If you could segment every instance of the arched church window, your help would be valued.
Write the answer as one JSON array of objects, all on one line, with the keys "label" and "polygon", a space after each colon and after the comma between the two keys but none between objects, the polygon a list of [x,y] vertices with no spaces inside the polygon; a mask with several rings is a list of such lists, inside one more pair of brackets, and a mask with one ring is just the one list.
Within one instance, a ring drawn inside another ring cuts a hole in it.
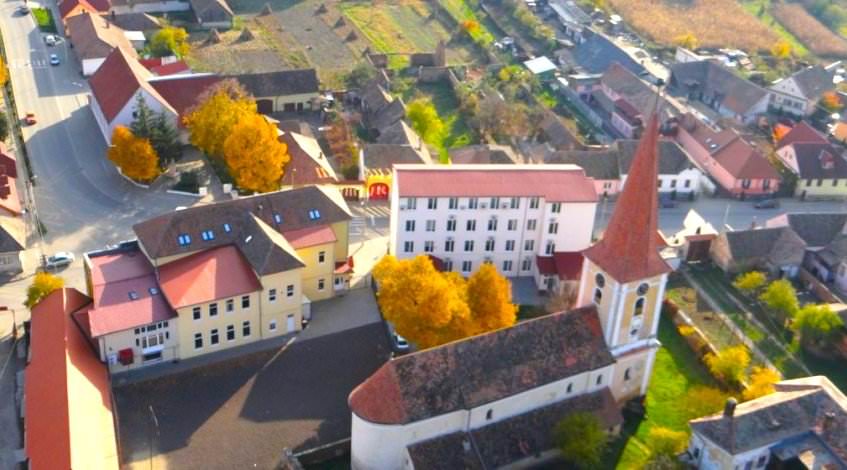
[{"label": "arched church window", "polygon": [[645,299],[644,297],[639,297],[635,303],[634,314],[636,316],[643,314]]},{"label": "arched church window", "polygon": [[600,273],[597,273],[595,277],[595,283],[597,287],[602,289],[605,285],[605,280],[604,276]]},{"label": "arched church window", "polygon": [[600,305],[603,296],[602,291],[600,288],[595,288],[593,301],[595,305]]},{"label": "arched church window", "polygon": [[646,283],[642,283],[637,289],[637,293],[639,296],[643,296],[647,293],[649,289],[649,285]]}]

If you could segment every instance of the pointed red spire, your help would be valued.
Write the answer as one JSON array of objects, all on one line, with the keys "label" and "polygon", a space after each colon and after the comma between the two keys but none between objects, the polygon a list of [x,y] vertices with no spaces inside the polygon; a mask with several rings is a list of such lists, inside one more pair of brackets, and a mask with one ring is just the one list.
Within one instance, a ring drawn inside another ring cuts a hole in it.
[{"label": "pointed red spire", "polygon": [[619,282],[624,283],[647,278],[668,272],[672,270],[660,256],[657,243],[658,161],[658,119],[655,113],[650,119],[638,147],[622,192],[608,226],[600,240],[584,252],[585,257],[602,269]]}]

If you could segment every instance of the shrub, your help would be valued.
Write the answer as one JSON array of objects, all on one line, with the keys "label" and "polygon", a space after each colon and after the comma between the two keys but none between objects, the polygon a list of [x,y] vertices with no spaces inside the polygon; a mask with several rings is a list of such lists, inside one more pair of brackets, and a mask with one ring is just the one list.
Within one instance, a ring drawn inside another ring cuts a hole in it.
[{"label": "shrub", "polygon": [[797,312],[799,304],[795,290],[790,281],[784,279],[780,279],[769,284],[764,293],[761,294],[760,299],[772,310],[782,315],[782,319],[791,318]]},{"label": "shrub", "polygon": [[0,114],[0,140],[4,141],[8,138],[9,134],[9,125],[8,120],[5,113]]},{"label": "shrub", "polygon": [[556,425],[554,430],[555,440],[564,458],[579,468],[595,468],[599,463],[608,442],[608,438],[603,429],[597,417],[590,413],[578,412],[566,417]]},{"label": "shrub", "polygon": [[648,434],[650,445],[654,455],[666,455],[673,456],[680,452],[686,447],[687,441],[687,434],[681,431],[677,431],[664,427],[659,426],[651,429]]},{"label": "shrub", "polygon": [[713,414],[721,410],[725,404],[726,396],[722,391],[713,387],[701,386],[697,386],[688,390],[680,402],[684,408],[686,416],[690,419],[701,417]]},{"label": "shrub", "polygon": [[757,271],[749,271],[751,272],[744,273],[737,276],[733,283],[734,287],[748,295],[754,294],[757,291],[766,283],[766,277],[764,273]]},{"label": "shrub", "polygon": [[750,362],[750,354],[746,347],[742,345],[738,345],[719,351],[718,354],[708,354],[705,358],[705,362],[710,372],[718,379],[728,385],[739,385],[744,379],[745,372]]},{"label": "shrub", "polygon": [[749,386],[742,392],[742,397],[745,402],[774,392],[774,384],[780,380],[780,376],[778,372],[772,369],[765,367],[754,367],[751,374]]}]

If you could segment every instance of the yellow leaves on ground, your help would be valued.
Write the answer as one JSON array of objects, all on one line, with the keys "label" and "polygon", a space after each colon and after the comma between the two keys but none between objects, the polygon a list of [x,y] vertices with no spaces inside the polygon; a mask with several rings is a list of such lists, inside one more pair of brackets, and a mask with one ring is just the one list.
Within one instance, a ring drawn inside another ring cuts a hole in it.
[{"label": "yellow leaves on ground", "polygon": [[235,80],[226,80],[219,83],[212,88],[199,100],[199,104],[191,110],[183,120],[190,133],[190,143],[211,157],[218,158],[223,156],[224,142],[230,134],[234,125],[247,115],[256,115],[256,105],[254,101]]},{"label": "yellow leaves on ground", "polygon": [[117,126],[114,131],[112,137],[112,145],[107,152],[108,157],[121,171],[127,177],[140,182],[150,182],[160,174],[159,159],[149,140],[137,137],[127,128],[123,126]]},{"label": "yellow leaves on ground", "polygon": [[510,286],[507,280],[498,274],[493,266],[483,268],[467,282],[457,273],[441,273],[436,270],[428,257],[420,256],[413,259],[400,261],[392,256],[386,256],[374,267],[373,274],[379,285],[378,301],[384,317],[393,324],[397,332],[420,348],[424,349],[514,324],[516,317],[516,307],[511,303]]},{"label": "yellow leaves on ground", "polygon": [[283,165],[290,160],[286,145],[278,140],[276,127],[259,114],[253,113],[243,117],[234,125],[230,134],[226,139],[223,146],[224,159],[238,187],[252,191],[263,192],[278,190],[283,173]]}]

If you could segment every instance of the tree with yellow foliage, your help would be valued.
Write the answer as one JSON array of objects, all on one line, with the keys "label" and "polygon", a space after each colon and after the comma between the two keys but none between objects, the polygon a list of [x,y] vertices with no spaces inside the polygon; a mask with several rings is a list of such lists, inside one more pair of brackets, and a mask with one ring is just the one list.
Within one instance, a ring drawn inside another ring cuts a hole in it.
[{"label": "tree with yellow foliage", "polygon": [[466,300],[466,286],[464,280],[456,273],[443,274],[437,271],[428,257],[420,256],[410,260],[398,260],[392,256],[385,256],[373,269],[373,276],[377,280],[379,288],[377,295],[378,302],[385,319],[393,324],[396,331],[419,348],[423,349],[432,347],[465,337],[470,316],[470,312]]},{"label": "tree with yellow foliage", "polygon": [[518,308],[511,301],[511,286],[509,281],[499,273],[492,263],[483,263],[479,269],[467,280],[467,300],[471,315],[471,320],[472,335],[514,325]]},{"label": "tree with yellow foliage", "polygon": [[748,388],[742,392],[743,401],[747,401],[767,395],[775,391],[774,384],[780,380],[780,376],[778,372],[773,369],[766,367],[753,367],[750,377]]},{"label": "tree with yellow foliage", "polygon": [[693,50],[697,48],[699,44],[698,39],[690,32],[679,36],[674,40],[677,45],[686,49]]},{"label": "tree with yellow foliage", "polygon": [[720,351],[716,354],[710,353],[705,356],[705,362],[711,374],[728,385],[739,385],[744,379],[744,375],[751,359],[748,349],[743,345],[736,345]]},{"label": "tree with yellow foliage", "polygon": [[838,111],[844,107],[839,96],[836,92],[832,91],[826,91],[822,96],[820,100],[820,104],[823,108],[829,112],[834,112]]},{"label": "tree with yellow foliage", "polygon": [[4,86],[7,82],[9,78],[9,74],[5,62],[1,56],[0,58],[0,86]]},{"label": "tree with yellow foliage", "polygon": [[24,303],[26,307],[31,309],[36,305],[44,298],[52,292],[64,286],[64,281],[61,277],[45,272],[37,272],[32,283],[27,290],[27,298]]},{"label": "tree with yellow foliage", "polygon": [[190,143],[211,157],[219,158],[223,156],[224,142],[230,134],[234,125],[247,115],[256,114],[257,110],[255,100],[234,80],[230,79],[220,82],[201,95],[197,104],[190,110],[183,120],[190,133]]},{"label": "tree with yellow foliage", "polygon": [[791,44],[787,41],[783,39],[774,44],[771,49],[771,52],[773,56],[779,59],[786,59],[790,57],[792,53],[792,48]]},{"label": "tree with yellow foliage", "polygon": [[278,190],[283,173],[283,166],[291,159],[287,153],[287,146],[278,140],[276,127],[259,114],[253,113],[245,116],[232,128],[231,133],[225,140],[223,149],[225,162],[237,186],[243,189],[260,192],[266,192]]},{"label": "tree with yellow foliage", "polygon": [[120,170],[122,174],[136,181],[143,182],[149,182],[156,178],[160,173],[159,159],[149,140],[137,137],[125,126],[117,126],[114,131],[112,137],[112,143],[107,152],[108,159],[114,163]]}]

